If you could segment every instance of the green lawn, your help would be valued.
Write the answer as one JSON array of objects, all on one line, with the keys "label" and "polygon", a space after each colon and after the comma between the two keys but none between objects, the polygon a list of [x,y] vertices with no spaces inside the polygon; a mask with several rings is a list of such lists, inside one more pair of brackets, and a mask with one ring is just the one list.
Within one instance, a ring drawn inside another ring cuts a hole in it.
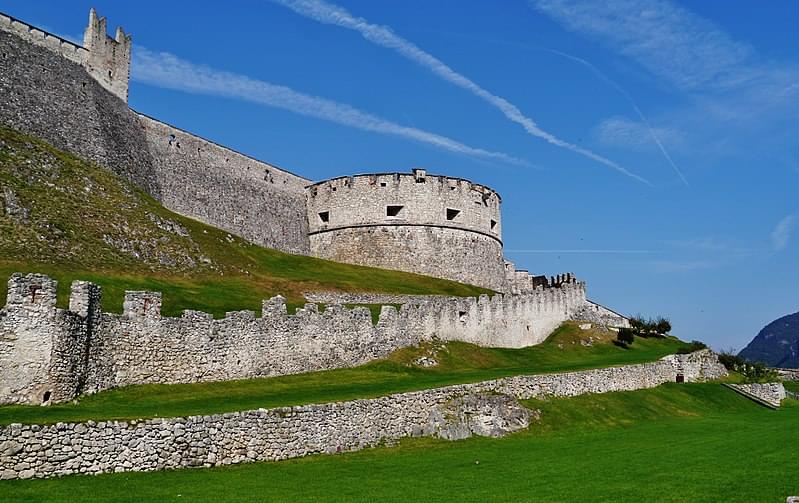
[{"label": "green lawn", "polygon": [[260,463],[220,468],[122,474],[42,480],[0,482],[0,500],[11,502],[111,501],[116,502],[164,501],[220,502],[287,501],[432,501],[483,502],[487,501],[590,502],[784,502],[787,495],[799,494],[799,427],[799,403],[788,400],[778,412],[757,405],[718,384],[668,384],[655,389],[529,403],[542,411],[542,420],[527,431],[499,439],[479,438],[456,442],[428,439],[407,440],[395,447],[269,463]]},{"label": "green lawn", "polygon": [[[152,198],[107,170],[58,150],[39,140],[0,126],[0,184],[8,190],[15,209],[0,212],[0,279],[4,280],[14,272],[42,272],[59,280],[59,305],[66,308],[70,282],[76,279],[90,280],[103,286],[103,310],[121,313],[124,290],[149,290],[163,292],[163,314],[178,315],[184,309],[195,309],[221,316],[227,311],[248,309],[260,312],[261,300],[281,293],[293,308],[304,303],[303,291],[371,292],[473,296],[491,291],[470,285],[408,273],[338,263],[304,256],[288,254],[254,245],[220,230],[169,211]],[[0,288],[0,304],[5,302],[6,288]]]},{"label": "green lawn", "polygon": [[[131,386],[84,397],[76,404],[63,404],[46,407],[34,406],[0,406],[0,425],[15,422],[32,423],[51,423],[66,421],[182,416],[373,397],[394,393],[490,379],[511,375],[558,372],[635,363],[654,360],[677,351],[684,343],[675,338],[637,338],[629,349],[622,349],[610,343],[613,333],[600,331],[582,331],[573,323],[566,323],[541,345],[518,349],[484,348],[469,344],[456,342],[445,345],[429,343],[417,348],[401,349],[385,359],[354,368],[250,380],[189,384]],[[420,355],[437,349],[439,367],[421,368],[409,364]],[[596,342],[593,346],[583,346],[580,341],[592,336]]]}]

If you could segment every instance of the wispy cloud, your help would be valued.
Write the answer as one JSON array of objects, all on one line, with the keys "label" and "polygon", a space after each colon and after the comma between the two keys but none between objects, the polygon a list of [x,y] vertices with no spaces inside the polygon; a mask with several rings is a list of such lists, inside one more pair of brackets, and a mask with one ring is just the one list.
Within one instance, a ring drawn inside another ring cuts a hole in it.
[{"label": "wispy cloud", "polygon": [[544,130],[532,119],[524,115],[519,108],[507,100],[488,91],[465,76],[457,72],[435,57],[421,49],[413,43],[397,35],[388,27],[373,24],[362,18],[356,17],[342,7],[319,0],[272,0],[308,18],[326,24],[330,24],[357,31],[368,41],[395,51],[404,57],[426,68],[442,79],[466,90],[500,110],[508,119],[522,126],[530,135],[544,140],[553,145],[573,151],[643,183],[651,185],[647,180],[631,172],[617,163],[583,147],[570,143]]},{"label": "wispy cloud", "polygon": [[667,143],[673,146],[679,146],[685,143],[684,134],[676,129],[663,127],[659,128],[654,128],[644,123],[631,120],[621,116],[615,116],[604,120],[595,128],[594,135],[599,142],[607,145],[629,147],[637,149],[651,148],[652,144],[650,136],[656,134],[660,142]]},{"label": "wispy cloud", "polygon": [[625,97],[645,127],[648,134],[657,146],[663,156],[687,188],[689,185],[687,179],[675,162],[663,143],[663,131],[657,129],[652,126],[649,120],[643,113],[641,109],[631,95],[620,85],[606,75],[590,62],[582,58],[560,51],[548,48],[547,51],[568,59],[588,68],[592,73]]},{"label": "wispy cloud", "polygon": [[636,61],[654,74],[663,77],[680,88],[694,88],[702,86],[730,87],[757,77],[757,71],[742,69],[748,67],[753,51],[748,45],[736,42],[712,23],[670,2],[661,0],[531,0],[532,5],[540,11],[554,18],[571,30],[589,35],[609,44],[626,56]]},{"label": "wispy cloud", "polygon": [[774,251],[780,251],[786,248],[793,230],[799,219],[797,216],[792,214],[787,216],[780,220],[772,232],[771,235],[772,246]]},{"label": "wispy cloud", "polygon": [[368,113],[346,104],[311,95],[304,94],[287,87],[192,63],[166,52],[154,52],[142,47],[135,47],[134,51],[131,76],[133,80],[151,85],[193,93],[228,97],[291,111],[295,113],[325,120],[363,130],[406,138],[460,154],[518,165],[530,166],[529,162],[501,152],[495,152],[469,146],[445,136],[412,127],[404,126]]}]

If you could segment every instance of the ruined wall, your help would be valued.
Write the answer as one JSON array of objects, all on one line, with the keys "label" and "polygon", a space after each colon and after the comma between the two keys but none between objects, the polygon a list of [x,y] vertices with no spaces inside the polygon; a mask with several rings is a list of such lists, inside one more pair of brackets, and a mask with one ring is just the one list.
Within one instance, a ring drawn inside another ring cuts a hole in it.
[{"label": "ruined wall", "polygon": [[590,300],[586,300],[585,304],[579,311],[574,314],[573,319],[592,322],[598,325],[606,327],[622,328],[630,328],[629,318],[622,315]]},{"label": "ruined wall", "polygon": [[220,228],[260,245],[291,253],[309,254],[304,188],[310,181],[146,116],[138,114],[152,159],[155,177],[161,189],[160,201],[171,210]]},{"label": "ruined wall", "polygon": [[[100,288],[80,281],[74,285],[69,312],[54,307],[55,282],[42,275],[14,275],[9,281],[9,305],[0,312],[0,379],[9,385],[2,390],[0,403],[42,403],[45,391],[51,391],[50,401],[64,401],[82,393],[89,393],[118,386],[148,383],[171,383],[226,380],[297,373],[358,365],[432,338],[463,341],[492,347],[520,347],[538,344],[583,305],[585,298],[584,284],[576,282],[522,296],[501,296],[473,298],[434,298],[420,305],[384,306],[377,324],[373,325],[369,309],[332,305],[320,313],[314,303],[289,316],[282,296],[264,301],[260,317],[249,311],[234,312],[219,320],[201,312],[187,311],[180,317],[161,317],[161,294],[150,292],[127,292],[122,315],[99,312]],[[49,296],[36,293],[20,310],[16,292],[29,291],[36,285],[45,285]],[[31,362],[19,358],[32,348],[40,348],[30,353]]]},{"label": "ruined wall", "polygon": [[[706,350],[687,355],[672,355],[651,363],[560,374],[521,376],[346,402],[288,407],[182,418],[74,423],[41,426],[14,424],[0,428],[0,479],[10,479],[126,471],[146,471],[197,466],[213,466],[265,460],[279,460],[315,454],[357,450],[404,437],[438,435],[448,438],[463,438],[471,433],[494,435],[527,427],[530,416],[512,398],[537,398],[651,388],[666,382],[674,382],[680,373],[689,382],[723,377],[727,372],[712,352]],[[471,424],[457,424],[464,416],[474,418]]]},{"label": "ruined wall", "polygon": [[423,170],[415,170],[413,174],[379,174],[337,178],[309,186],[306,190],[311,254],[318,257],[343,262],[409,271],[468,283],[505,292],[504,261],[502,257],[500,197],[490,188],[460,179],[426,174]]},{"label": "ruined wall", "polygon": [[0,124],[43,139],[55,146],[105,167],[137,185],[155,197],[160,198],[161,191],[156,179],[150,154],[142,126],[123,100],[111,93],[89,74],[83,65],[88,57],[88,51],[68,42],[30,27],[0,14]]}]

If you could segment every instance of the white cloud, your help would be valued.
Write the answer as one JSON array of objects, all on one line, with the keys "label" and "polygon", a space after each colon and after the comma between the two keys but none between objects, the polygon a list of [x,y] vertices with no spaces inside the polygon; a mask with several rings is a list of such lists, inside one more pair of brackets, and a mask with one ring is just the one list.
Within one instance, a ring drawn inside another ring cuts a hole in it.
[{"label": "white cloud", "polygon": [[530,0],[534,7],[557,20],[573,31],[587,34],[609,44],[626,56],[636,61],[653,73],[667,79],[677,86],[683,88],[694,88],[702,86],[735,86],[757,77],[757,72],[747,68],[753,51],[749,46],[735,41],[709,21],[667,1],[661,0]]},{"label": "white cloud", "polygon": [[649,149],[653,147],[651,135],[656,135],[663,144],[667,144],[672,148],[680,148],[685,142],[685,138],[682,132],[675,129],[662,127],[649,127],[645,123],[634,121],[622,116],[614,116],[603,121],[595,128],[594,135],[599,142],[609,146],[618,146],[639,149]]},{"label": "white cloud", "polygon": [[774,251],[781,251],[787,246],[793,230],[797,222],[799,222],[799,218],[795,215],[788,215],[779,222],[771,233],[771,240]]},{"label": "white cloud", "polygon": [[335,25],[356,31],[369,41],[395,51],[404,57],[426,68],[442,79],[466,90],[498,109],[508,119],[520,125],[531,135],[542,139],[553,145],[571,150],[641,182],[649,184],[647,180],[631,172],[617,163],[580,146],[567,142],[544,130],[532,119],[526,116],[513,104],[501,97],[491,93],[411,42],[397,35],[388,27],[373,24],[362,18],[358,18],[339,6],[319,0],[272,0],[300,14],[322,23]]},{"label": "white cloud", "polygon": [[323,98],[301,93],[287,87],[273,84],[267,82],[189,62],[169,53],[151,51],[142,47],[134,47],[131,78],[136,81],[151,85],[193,93],[221,96],[238,99],[282,109],[363,130],[401,137],[417,141],[456,153],[518,165],[530,166],[530,162],[499,152],[494,152],[466,145],[445,136],[412,127],[403,126],[348,105]]}]

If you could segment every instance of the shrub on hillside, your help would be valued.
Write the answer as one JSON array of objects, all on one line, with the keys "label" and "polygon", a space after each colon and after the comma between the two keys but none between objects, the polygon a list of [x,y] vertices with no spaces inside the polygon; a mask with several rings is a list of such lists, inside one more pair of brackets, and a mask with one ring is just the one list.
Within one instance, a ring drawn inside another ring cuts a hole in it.
[{"label": "shrub on hillside", "polygon": [[752,362],[735,354],[733,350],[722,350],[719,355],[719,362],[723,364],[727,370],[740,373],[743,377],[745,383],[761,383],[779,381],[779,375],[772,369],[760,362]]},{"label": "shrub on hillside", "polygon": [[640,316],[636,316],[631,318],[629,321],[632,329],[637,336],[644,337],[663,337],[671,331],[672,327],[668,319],[661,316],[654,319],[646,319]]},{"label": "shrub on hillside", "polygon": [[692,340],[690,343],[678,349],[677,354],[687,354],[707,348],[707,346],[704,342],[696,340]]},{"label": "shrub on hillside", "polygon": [[620,328],[615,341],[613,342],[618,345],[625,348],[633,343],[635,334],[633,329],[627,328]]}]

